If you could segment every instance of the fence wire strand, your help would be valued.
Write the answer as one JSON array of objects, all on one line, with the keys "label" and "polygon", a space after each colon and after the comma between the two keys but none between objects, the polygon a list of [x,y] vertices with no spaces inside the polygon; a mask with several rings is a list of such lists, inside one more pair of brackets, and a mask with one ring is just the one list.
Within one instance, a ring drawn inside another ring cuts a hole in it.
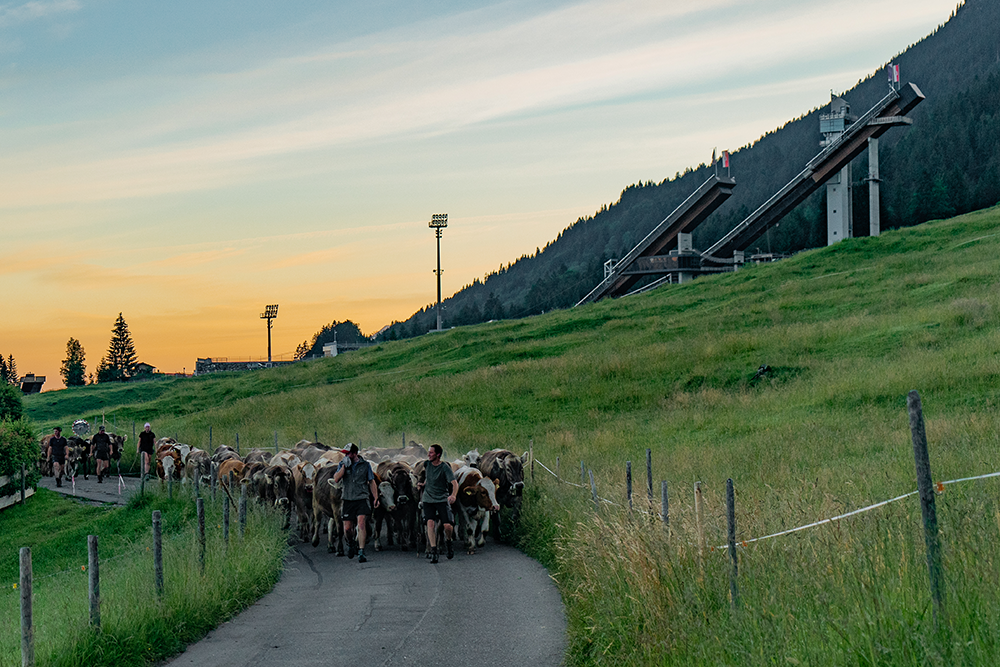
[{"label": "fence wire strand", "polygon": [[[782,536],[841,520],[879,508],[917,494],[917,489],[910,492],[842,514],[764,536],[738,541],[737,545],[744,547],[752,543]],[[998,477],[1000,477],[1000,471],[981,475],[960,478],[937,483],[936,487],[940,493],[946,485]],[[574,487],[587,489],[586,486],[562,479],[536,458],[535,462],[560,482]],[[598,496],[598,500],[604,503],[624,508],[623,504]],[[636,509],[640,513],[655,517],[660,515],[644,510]],[[728,549],[728,545],[721,545],[713,548],[720,550]]]}]

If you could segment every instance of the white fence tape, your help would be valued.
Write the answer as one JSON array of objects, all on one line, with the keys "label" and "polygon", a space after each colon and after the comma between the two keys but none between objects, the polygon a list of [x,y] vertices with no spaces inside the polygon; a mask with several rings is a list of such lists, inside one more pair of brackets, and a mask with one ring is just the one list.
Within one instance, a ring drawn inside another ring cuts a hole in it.
[{"label": "white fence tape", "polygon": [[[902,495],[842,514],[764,536],[745,540],[738,541],[738,546],[745,546],[752,543],[786,535],[833,522],[873,510],[878,508],[917,494],[917,490]],[[956,479],[937,483],[936,487],[940,493],[946,485],[997,477],[1000,477],[1000,471],[981,475]],[[536,458],[535,462],[561,482],[573,486],[586,489],[586,486],[563,480]],[[601,502],[621,507],[621,504],[604,498],[598,497]],[[651,516],[659,516],[653,513],[638,509],[642,513]],[[729,545],[719,545],[715,549],[727,549]]]}]

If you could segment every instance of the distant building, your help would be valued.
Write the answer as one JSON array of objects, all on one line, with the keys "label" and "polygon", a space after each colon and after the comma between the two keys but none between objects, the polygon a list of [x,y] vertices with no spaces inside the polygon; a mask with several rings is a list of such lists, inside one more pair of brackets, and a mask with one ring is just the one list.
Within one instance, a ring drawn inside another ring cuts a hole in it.
[{"label": "distant building", "polygon": [[145,374],[151,374],[156,371],[156,367],[149,364],[142,362],[140,362],[135,365],[135,369],[134,374],[138,375]]},{"label": "distant building", "polygon": [[21,387],[21,391],[25,394],[29,394],[40,393],[46,378],[45,376],[36,376],[33,374],[29,373],[21,379],[20,383]]}]

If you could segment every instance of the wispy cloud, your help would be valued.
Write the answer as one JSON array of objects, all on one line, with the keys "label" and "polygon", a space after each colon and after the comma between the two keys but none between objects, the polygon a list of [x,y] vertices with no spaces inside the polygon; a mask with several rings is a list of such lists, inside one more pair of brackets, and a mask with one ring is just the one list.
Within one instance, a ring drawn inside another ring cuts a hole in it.
[{"label": "wispy cloud", "polygon": [[78,11],[81,7],[81,3],[77,0],[32,0],[21,4],[6,4],[0,5],[0,27],[6,27],[26,23],[56,15]]}]

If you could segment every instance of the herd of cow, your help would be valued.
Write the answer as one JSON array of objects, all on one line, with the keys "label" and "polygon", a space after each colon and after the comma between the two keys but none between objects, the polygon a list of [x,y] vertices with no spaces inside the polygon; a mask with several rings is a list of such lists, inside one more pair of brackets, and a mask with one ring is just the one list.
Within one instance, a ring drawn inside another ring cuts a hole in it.
[{"label": "herd of cow", "polygon": [[[341,520],[342,488],[332,478],[344,454],[323,444],[302,440],[292,448],[275,453],[262,449],[251,449],[244,457],[231,447],[222,445],[212,453],[162,437],[156,444],[154,465],[157,476],[164,481],[171,478],[183,484],[208,485],[215,479],[225,492],[230,492],[230,486],[244,486],[249,496],[284,509],[288,529],[294,510],[297,530],[301,539],[317,546],[325,527],[329,552],[345,555],[345,537]],[[408,447],[396,448],[370,448],[361,450],[362,457],[372,465],[379,497],[369,540],[377,551],[382,549],[382,531],[385,527],[385,545],[426,552],[426,538],[419,512],[418,484],[423,481],[428,452],[423,446],[411,441]],[[450,464],[460,487],[453,509],[457,522],[458,536],[464,539],[467,553],[472,554],[485,543],[492,515],[496,516],[502,506],[519,510],[523,486],[523,465],[526,455],[518,456],[507,450],[495,449],[481,455],[474,449]],[[85,448],[70,437],[72,453],[67,455],[67,471],[73,475]],[[125,438],[112,434],[113,452],[120,453]]]}]

